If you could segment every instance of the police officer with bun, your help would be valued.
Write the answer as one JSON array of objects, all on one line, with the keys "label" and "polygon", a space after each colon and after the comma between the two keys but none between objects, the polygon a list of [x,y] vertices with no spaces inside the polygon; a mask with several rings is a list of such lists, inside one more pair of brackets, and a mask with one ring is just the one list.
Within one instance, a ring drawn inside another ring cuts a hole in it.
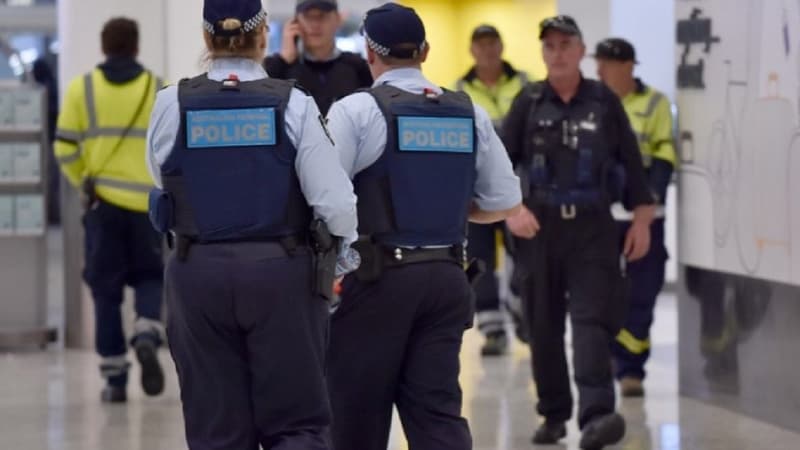
[{"label": "police officer with bun", "polygon": [[[637,142],[620,101],[614,93],[600,82],[583,78],[579,65],[586,49],[578,26],[571,17],[562,15],[544,20],[539,27],[544,60],[548,70],[547,79],[527,86],[516,99],[504,125],[506,145],[522,179],[525,208],[506,222],[517,238],[517,264],[525,274],[524,296],[531,341],[533,371],[539,399],[537,410],[545,420],[532,438],[535,444],[554,444],[566,435],[565,422],[571,417],[573,404],[564,346],[565,318],[569,312],[573,332],[574,370],[579,397],[578,422],[582,432],[581,449],[597,449],[616,443],[625,435],[624,419],[616,413],[609,341],[619,331],[626,312],[625,297],[624,260],[634,261],[647,254],[654,211],[653,198],[646,180]],[[610,205],[619,198],[635,215],[626,235],[622,259],[619,250],[616,225],[610,213]]]},{"label": "police officer with bun", "polygon": [[167,302],[170,310],[167,332],[180,383],[188,445],[191,450],[242,449],[330,450],[328,431],[331,418],[324,376],[325,351],[329,306],[323,297],[330,297],[338,241],[353,240],[357,222],[352,184],[341,168],[315,101],[291,82],[269,79],[260,64],[267,45],[266,13],[259,0],[205,0],[203,12],[205,39],[211,62],[209,72],[160,91],[155,105],[148,133],[148,162],[157,184],[163,188],[151,194],[150,217],[160,231],[169,231],[175,244],[166,269]]},{"label": "police officer with bun", "polygon": [[473,447],[467,422],[461,416],[462,397],[458,379],[462,334],[471,324],[474,311],[471,289],[464,266],[467,221],[490,223],[502,220],[519,209],[521,200],[520,184],[486,111],[472,103],[467,95],[443,90],[424,78],[420,69],[429,52],[423,23],[413,9],[391,3],[369,10],[362,26],[368,47],[367,59],[376,81],[372,89],[346,97],[333,105],[327,118],[344,169],[353,179],[358,198],[359,240],[355,245],[361,254],[361,268],[344,279],[341,305],[332,317],[328,380],[334,414],[333,438],[336,449],[386,450],[394,404],[398,409],[411,450],[468,450]]}]

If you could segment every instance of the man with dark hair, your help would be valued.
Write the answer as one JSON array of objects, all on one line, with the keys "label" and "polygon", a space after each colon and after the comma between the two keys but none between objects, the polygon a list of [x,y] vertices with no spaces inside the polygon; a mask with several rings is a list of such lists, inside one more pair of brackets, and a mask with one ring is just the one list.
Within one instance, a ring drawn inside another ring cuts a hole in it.
[{"label": "man with dark hair", "polygon": [[[472,33],[470,51],[476,63],[455,85],[456,90],[467,93],[474,102],[484,108],[489,114],[496,129],[500,130],[502,122],[509,110],[514,99],[528,81],[527,73],[516,70],[510,63],[502,59],[504,47],[500,33],[494,26],[485,24],[477,27]],[[487,267],[487,273],[481,277],[474,288],[476,298],[477,322],[478,328],[485,337],[485,342],[481,352],[484,356],[495,356],[504,354],[509,346],[505,330],[505,319],[501,310],[500,289],[498,278],[495,274],[497,257],[497,235],[503,233],[503,223],[485,225],[469,224],[469,256],[483,260]]]},{"label": "man with dark hair", "polygon": [[342,18],[338,11],[338,4],[336,0],[297,0],[295,18],[284,26],[281,51],[265,59],[264,66],[270,77],[281,79],[294,79],[308,91],[315,100],[322,114],[326,115],[333,102],[362,88],[369,87],[372,83],[372,77],[365,61],[357,54],[339,51],[336,47],[336,33],[341,24]]},{"label": "man with dark hair", "polygon": [[[666,96],[634,76],[634,67],[637,62],[635,48],[630,42],[620,38],[609,38],[598,43],[594,57],[598,65],[598,76],[621,100],[638,140],[649,184],[659,204],[656,217],[651,226],[651,249],[644,258],[628,266],[628,273],[631,283],[630,308],[624,326],[617,336],[612,347],[615,359],[616,378],[620,381],[622,395],[628,397],[639,397],[644,395],[645,364],[650,354],[650,328],[654,319],[654,310],[658,296],[663,286],[668,255],[665,243],[665,204],[667,192],[677,161],[677,157],[673,142],[673,124],[670,103]],[[618,204],[611,210],[620,228],[621,237],[628,231],[632,225],[633,215]]]},{"label": "man with dark hair", "polygon": [[85,210],[83,221],[86,240],[84,278],[91,289],[95,305],[95,331],[96,349],[101,357],[100,372],[108,382],[101,395],[104,402],[126,402],[129,366],[121,310],[124,286],[130,286],[135,290],[137,318],[131,343],[142,366],[142,386],[147,395],[157,395],[163,391],[164,377],[156,352],[165,337],[161,319],[163,265],[160,237],[151,226],[148,216],[148,194],[154,183],[145,164],[145,136],[156,93],[164,82],[137,62],[139,33],[137,23],[127,18],[115,18],[106,23],[100,36],[106,61],[90,72],[73,80],[68,87],[57,123],[55,154],[64,175],[82,193]]}]

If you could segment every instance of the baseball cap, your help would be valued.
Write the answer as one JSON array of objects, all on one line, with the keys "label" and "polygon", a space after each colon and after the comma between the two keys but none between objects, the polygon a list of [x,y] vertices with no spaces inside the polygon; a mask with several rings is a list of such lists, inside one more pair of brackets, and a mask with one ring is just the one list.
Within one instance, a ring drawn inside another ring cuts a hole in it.
[{"label": "baseball cap", "polygon": [[501,36],[497,28],[491,25],[487,24],[483,24],[475,28],[472,34],[471,39],[473,42],[481,38],[486,37],[491,37],[501,39]]},{"label": "baseball cap", "polygon": [[626,62],[629,61],[636,63],[636,56],[634,46],[626,40],[621,38],[607,38],[597,44],[594,56],[595,58],[600,59],[613,60]]},{"label": "baseball cap", "polygon": [[540,32],[539,36],[540,40],[544,37],[547,31],[554,29],[570,35],[583,36],[575,20],[571,17],[567,15],[559,15],[554,17],[546,18],[540,22]]},{"label": "baseball cap", "polygon": [[338,10],[338,4],[337,0],[297,0],[296,7],[296,13],[301,13],[309,10],[314,8],[319,9],[326,12],[334,11]]}]

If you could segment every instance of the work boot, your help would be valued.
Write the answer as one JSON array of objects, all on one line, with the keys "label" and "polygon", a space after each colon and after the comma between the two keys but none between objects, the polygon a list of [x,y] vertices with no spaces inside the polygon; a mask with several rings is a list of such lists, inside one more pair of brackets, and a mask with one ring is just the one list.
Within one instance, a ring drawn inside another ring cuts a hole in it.
[{"label": "work boot", "polygon": [[623,397],[633,398],[640,397],[644,397],[644,389],[642,380],[638,378],[630,376],[626,376],[621,379],[620,382],[621,393]]},{"label": "work boot", "polygon": [[606,414],[593,419],[584,427],[582,437],[580,443],[580,448],[584,450],[599,450],[608,445],[612,445],[620,441],[625,436],[625,422],[622,416],[616,413]]},{"label": "work boot", "polygon": [[484,356],[500,356],[506,353],[508,348],[508,340],[505,331],[497,331],[486,334],[486,340],[481,350],[481,354]]},{"label": "work boot", "polygon": [[156,396],[162,393],[164,389],[164,374],[158,358],[157,349],[157,340],[143,336],[138,336],[134,342],[134,348],[138,361],[141,366],[141,384],[144,391],[148,396]]},{"label": "work boot", "polygon": [[124,403],[127,401],[127,397],[126,388],[123,386],[106,385],[104,389],[101,392],[101,401],[104,403]]},{"label": "work boot", "polygon": [[567,432],[564,422],[554,422],[547,420],[544,421],[536,431],[531,441],[535,444],[541,445],[556,444],[558,441],[566,436]]}]

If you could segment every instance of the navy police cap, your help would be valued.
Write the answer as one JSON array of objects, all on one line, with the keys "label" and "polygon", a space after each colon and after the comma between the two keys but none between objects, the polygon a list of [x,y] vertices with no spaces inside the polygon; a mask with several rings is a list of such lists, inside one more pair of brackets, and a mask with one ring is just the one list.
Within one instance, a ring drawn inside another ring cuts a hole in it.
[{"label": "navy police cap", "polygon": [[371,9],[366,13],[362,29],[368,46],[379,55],[395,57],[401,59],[409,59],[417,57],[424,48],[426,41],[426,32],[423,22],[414,9],[393,3],[387,3],[379,7]]},{"label": "navy police cap", "polygon": [[[226,36],[235,35],[243,33],[247,33],[256,29],[267,17],[267,13],[264,9],[260,0],[204,0],[203,14],[204,24],[204,29],[213,35]],[[225,19],[236,19],[240,21],[242,25],[239,29],[229,30],[224,30],[221,25]]]}]

